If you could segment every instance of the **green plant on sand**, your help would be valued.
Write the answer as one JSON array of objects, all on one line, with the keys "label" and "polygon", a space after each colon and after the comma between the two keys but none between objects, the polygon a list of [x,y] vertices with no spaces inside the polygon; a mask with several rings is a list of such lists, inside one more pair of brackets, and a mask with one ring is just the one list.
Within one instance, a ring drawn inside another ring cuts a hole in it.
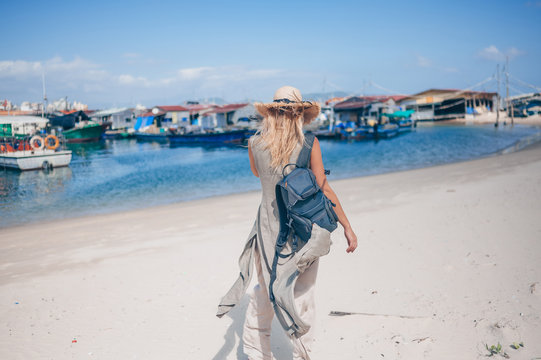
[{"label": "green plant on sand", "polygon": [[524,347],[524,346],[523,342],[517,343],[518,342],[514,342],[509,346],[512,348],[516,350],[517,350],[522,347]]},{"label": "green plant on sand", "polygon": [[489,348],[488,344],[485,344],[487,351],[489,351],[489,354],[486,356],[493,356],[497,354],[505,358],[509,358],[509,355],[503,351],[502,352],[502,347],[499,341],[497,345],[491,345]]}]

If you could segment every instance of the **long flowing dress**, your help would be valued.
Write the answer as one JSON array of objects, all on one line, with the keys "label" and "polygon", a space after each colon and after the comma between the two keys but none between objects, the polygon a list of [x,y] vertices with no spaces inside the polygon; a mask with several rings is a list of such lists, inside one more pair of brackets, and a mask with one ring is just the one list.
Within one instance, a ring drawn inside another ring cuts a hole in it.
[{"label": "long flowing dress", "polygon": [[[222,299],[219,306],[217,316],[221,317],[237,304],[245,293],[250,283],[252,275],[252,264],[255,264],[259,284],[254,289],[248,309],[243,338],[245,351],[250,359],[271,359],[270,350],[270,323],[273,317],[272,306],[268,297],[268,289],[272,264],[274,257],[276,240],[279,232],[280,224],[275,189],[276,185],[283,177],[281,170],[272,169],[270,154],[256,135],[250,139],[250,145],[261,183],[262,196],[256,219],[252,229],[247,239],[242,253],[239,259],[240,275],[232,287]],[[319,262],[315,261],[309,268],[300,275],[295,286],[295,300],[301,316],[305,318],[309,323],[313,323],[314,317],[313,290]],[[301,339],[293,339],[293,346],[294,358],[308,359],[307,350],[312,340],[311,331]],[[290,159],[290,163],[295,163],[302,148],[299,143],[292,153]]]}]

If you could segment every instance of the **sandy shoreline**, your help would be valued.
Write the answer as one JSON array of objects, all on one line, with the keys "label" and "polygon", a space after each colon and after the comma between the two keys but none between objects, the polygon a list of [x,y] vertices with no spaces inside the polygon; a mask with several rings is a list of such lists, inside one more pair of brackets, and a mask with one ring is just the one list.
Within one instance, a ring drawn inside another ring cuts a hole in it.
[{"label": "sandy shoreline", "polygon": [[[332,182],[359,236],[359,250],[353,255],[345,255],[345,240],[340,232],[334,233],[332,253],[322,259],[318,281],[318,316],[314,359],[424,359],[482,359],[487,352],[483,346],[500,343],[511,359],[530,359],[541,355],[541,221],[541,144],[519,152],[460,163]],[[4,359],[84,359],[242,359],[238,346],[246,300],[225,319],[214,318],[217,302],[237,276],[236,260],[252,225],[259,202],[259,192],[250,192],[113,214],[98,215],[0,229],[0,298],[3,325],[0,334],[0,357]],[[288,342],[275,325],[273,347],[277,359],[291,359]],[[327,316],[332,310],[376,315]],[[525,347],[515,351],[508,346],[523,340]]]}]

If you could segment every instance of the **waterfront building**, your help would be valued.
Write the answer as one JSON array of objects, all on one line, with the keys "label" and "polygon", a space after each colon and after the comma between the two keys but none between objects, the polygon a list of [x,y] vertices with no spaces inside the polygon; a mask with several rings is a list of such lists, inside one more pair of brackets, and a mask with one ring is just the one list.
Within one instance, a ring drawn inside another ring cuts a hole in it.
[{"label": "waterfront building", "polygon": [[191,101],[182,106],[186,107],[189,111],[188,125],[204,126],[201,119],[207,113],[218,107],[218,105],[214,104],[201,104],[197,102],[191,102]]},{"label": "waterfront building", "polygon": [[86,104],[81,103],[83,102],[74,101],[71,106],[72,111],[73,110],[80,111],[88,111],[88,105]]},{"label": "waterfront building", "polygon": [[137,131],[148,126],[153,125],[157,128],[161,128],[162,126],[171,127],[185,127],[190,125],[190,111],[187,107],[178,105],[159,105],[154,107],[149,111],[142,111],[140,110],[136,111],[134,116],[136,120],[134,128]]},{"label": "waterfront building", "polygon": [[5,99],[1,101],[0,102],[0,111],[6,111],[15,110],[16,108],[12,103],[12,102],[6,99]]},{"label": "waterfront building", "polygon": [[0,137],[17,137],[26,136],[34,134],[46,128],[49,120],[47,118],[43,118],[35,116],[0,116]]},{"label": "waterfront building", "polygon": [[425,91],[406,97],[397,102],[398,104],[407,110],[416,110],[411,119],[418,121],[424,121],[443,120],[459,118],[466,118],[467,115],[475,115],[490,112],[494,109],[497,93],[493,92],[484,92],[467,90],[447,89],[430,89]]},{"label": "waterfront building", "polygon": [[118,129],[130,128],[134,126],[135,122],[136,116],[135,110],[130,108],[114,108],[110,109],[102,110],[91,113],[90,118],[95,121],[102,124],[105,123],[109,123],[111,124],[110,128],[113,130]]},{"label": "waterfront building", "polygon": [[526,94],[522,94],[510,97],[507,100],[507,112],[511,117],[511,113],[515,117],[526,117],[536,115],[541,115],[541,93],[530,93]]},{"label": "waterfront building", "polygon": [[335,119],[343,123],[347,123],[350,122],[359,125],[364,125],[371,121],[381,122],[381,114],[386,113],[392,113],[399,110],[398,101],[405,97],[401,95],[394,95],[390,96],[384,95],[376,95],[374,96],[354,96],[340,102],[334,104],[333,108]]},{"label": "waterfront building", "polygon": [[185,125],[188,124],[190,114],[189,109],[183,106],[175,105],[162,105],[158,106],[152,107],[152,111],[156,113],[163,113],[163,119],[164,123]]},{"label": "waterfront building", "polygon": [[40,103],[25,101],[21,103],[20,109],[21,111],[32,112],[36,113],[41,112],[43,105]]},{"label": "waterfront building", "polygon": [[229,126],[241,125],[242,126],[251,122],[256,115],[255,107],[251,104],[247,103],[240,103],[236,104],[228,104],[216,107],[202,114],[201,119],[201,126],[204,128],[223,128]]}]

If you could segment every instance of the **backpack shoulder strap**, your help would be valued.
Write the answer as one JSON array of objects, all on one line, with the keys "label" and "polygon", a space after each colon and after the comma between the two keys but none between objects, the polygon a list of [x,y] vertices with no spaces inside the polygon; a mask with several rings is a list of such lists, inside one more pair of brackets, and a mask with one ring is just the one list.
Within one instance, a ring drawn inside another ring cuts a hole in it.
[{"label": "backpack shoulder strap", "polygon": [[296,165],[299,167],[305,168],[309,167],[310,160],[311,156],[311,151],[313,146],[314,138],[315,140],[315,135],[311,133],[305,135],[305,139],[300,153],[297,160]]}]

